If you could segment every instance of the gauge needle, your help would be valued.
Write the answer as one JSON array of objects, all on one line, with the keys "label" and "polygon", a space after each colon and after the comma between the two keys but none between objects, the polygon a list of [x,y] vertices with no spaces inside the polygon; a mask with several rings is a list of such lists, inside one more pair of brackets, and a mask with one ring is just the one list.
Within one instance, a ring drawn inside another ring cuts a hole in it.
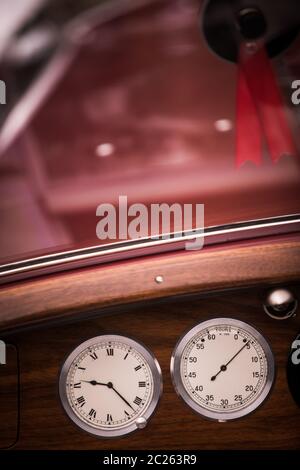
[{"label": "gauge needle", "polygon": [[227,366],[240,354],[249,343],[251,341],[247,341],[243,346],[225,365],[221,365],[220,369],[217,374],[211,377],[211,381],[214,381],[218,375],[222,372],[225,372],[227,370]]},{"label": "gauge needle", "polygon": [[105,386],[113,390],[133,411],[135,411],[134,409],[128,401],[115,389],[112,383],[113,382],[104,383],[98,382],[95,380],[88,381],[82,380],[82,382],[89,383],[92,385],[100,385]]}]

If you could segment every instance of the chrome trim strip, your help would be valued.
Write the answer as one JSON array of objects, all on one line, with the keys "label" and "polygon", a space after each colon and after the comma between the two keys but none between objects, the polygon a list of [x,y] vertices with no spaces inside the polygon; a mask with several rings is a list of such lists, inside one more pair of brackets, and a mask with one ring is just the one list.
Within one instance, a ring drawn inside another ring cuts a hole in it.
[{"label": "chrome trim strip", "polygon": [[266,236],[291,233],[300,231],[300,213],[283,216],[236,223],[225,225],[208,227],[203,230],[199,229],[191,230],[183,235],[175,232],[165,235],[171,238],[166,239],[162,237],[155,239],[149,237],[119,242],[103,245],[92,246],[87,248],[67,251],[0,265],[0,284],[11,281],[64,270],[123,260],[129,258],[162,253],[170,251],[184,250],[186,242],[193,240],[198,236],[203,236],[205,246],[232,241],[238,241]]}]

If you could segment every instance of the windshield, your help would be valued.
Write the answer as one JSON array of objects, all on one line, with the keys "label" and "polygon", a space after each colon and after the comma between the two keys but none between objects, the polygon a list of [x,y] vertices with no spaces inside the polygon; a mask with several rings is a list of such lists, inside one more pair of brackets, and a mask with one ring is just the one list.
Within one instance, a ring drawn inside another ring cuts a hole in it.
[{"label": "windshield", "polygon": [[[100,204],[109,203],[119,208],[119,196],[127,196],[128,206],[142,202],[147,208],[152,204],[204,204],[204,223],[206,227],[300,213],[299,174],[299,154],[284,154],[273,160],[262,129],[261,161],[237,161],[237,136],[251,148],[257,136],[253,136],[250,125],[238,121],[244,119],[237,109],[237,104],[243,105],[238,97],[238,64],[220,57],[209,45],[201,27],[202,4],[197,0],[175,1],[151,1],[123,3],[123,7],[104,11],[99,10],[67,30],[61,41],[61,47],[44,69],[43,76],[33,83],[16,105],[9,121],[3,124],[0,139],[3,149],[0,161],[0,212],[1,220],[0,243],[1,264],[44,254],[114,242],[121,237],[100,239],[96,229],[99,218],[96,211]],[[293,82],[300,78],[299,39],[295,39],[289,47],[271,61],[283,102],[287,126],[291,133],[295,149],[299,149],[299,107],[292,102]],[[269,114],[275,115],[274,103],[268,102]],[[140,236],[148,235],[141,230]]]}]

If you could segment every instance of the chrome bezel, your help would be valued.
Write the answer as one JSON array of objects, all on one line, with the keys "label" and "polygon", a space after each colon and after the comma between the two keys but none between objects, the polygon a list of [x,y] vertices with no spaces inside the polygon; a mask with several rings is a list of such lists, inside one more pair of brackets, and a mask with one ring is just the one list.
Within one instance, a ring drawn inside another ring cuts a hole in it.
[{"label": "chrome bezel", "polygon": [[[139,419],[143,418],[145,424],[151,418],[158,404],[162,391],[162,375],[160,366],[157,360],[150,350],[143,344],[125,336],[110,334],[112,335],[103,335],[92,338],[82,343],[75,348],[67,358],[62,366],[59,378],[59,393],[62,405],[69,418],[80,428],[93,436],[105,438],[112,438],[124,436],[144,427],[140,425]],[[153,381],[153,391],[151,400],[144,412],[138,415],[135,420],[128,423],[128,425],[124,425],[112,429],[96,428],[81,420],[74,412],[69,402],[66,389],[66,382],[69,370],[73,362],[82,351],[96,344],[110,341],[115,341],[124,343],[142,355],[147,363],[151,372]]]},{"label": "chrome bezel", "polygon": [[[217,318],[199,323],[180,338],[173,351],[171,359],[170,368],[173,385],[177,393],[195,412],[208,419],[223,422],[241,418],[253,412],[265,401],[271,390],[275,377],[275,362],[273,353],[269,344],[259,331],[250,325],[242,321],[230,318]],[[218,325],[232,325],[247,331],[257,340],[264,351],[268,365],[268,369],[265,386],[255,401],[241,409],[236,411],[225,412],[220,412],[212,410],[208,410],[193,400],[189,393],[186,390],[181,378],[180,368],[183,352],[189,341],[201,331],[207,328]]]}]

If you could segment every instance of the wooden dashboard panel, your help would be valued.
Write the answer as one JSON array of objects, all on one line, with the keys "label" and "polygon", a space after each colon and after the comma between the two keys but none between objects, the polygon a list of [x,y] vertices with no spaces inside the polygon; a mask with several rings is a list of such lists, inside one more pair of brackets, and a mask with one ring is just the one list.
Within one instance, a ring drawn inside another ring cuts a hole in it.
[{"label": "wooden dashboard panel", "polygon": [[[62,319],[71,320],[82,313],[133,302],[191,293],[203,293],[232,288],[288,282],[296,282],[300,277],[300,238],[298,233],[293,235],[279,236],[275,238],[265,236],[261,239],[208,247],[198,251],[181,251],[168,254],[138,257],[130,260],[43,276],[39,278],[0,286],[0,332],[26,326],[31,326]],[[158,284],[155,280],[157,275],[163,276],[164,282]]]},{"label": "wooden dashboard panel", "polygon": [[[286,363],[291,343],[300,329],[300,315],[285,321],[271,320],[262,309],[263,290],[253,289],[227,292],[204,297],[184,297],[162,302],[124,306],[108,313],[101,312],[93,319],[11,334],[9,340],[18,346],[20,357],[21,397],[20,408],[20,436],[15,448],[22,449],[164,449],[295,449],[300,447],[300,411],[289,393],[286,377]],[[171,353],[178,339],[185,331],[201,321],[220,316],[233,317],[250,323],[262,332],[270,342],[274,352],[277,366],[276,382],[270,396],[260,409],[250,415],[234,422],[220,423],[208,421],[195,414],[176,394],[172,386],[169,369]],[[155,354],[162,368],[164,389],[158,409],[146,428],[121,439],[105,440],[93,437],[78,429],[68,418],[62,408],[58,393],[58,376],[64,359],[78,344],[87,339],[106,333],[115,333],[129,336],[145,343]],[[291,286],[295,293],[299,295],[299,287]]]}]

